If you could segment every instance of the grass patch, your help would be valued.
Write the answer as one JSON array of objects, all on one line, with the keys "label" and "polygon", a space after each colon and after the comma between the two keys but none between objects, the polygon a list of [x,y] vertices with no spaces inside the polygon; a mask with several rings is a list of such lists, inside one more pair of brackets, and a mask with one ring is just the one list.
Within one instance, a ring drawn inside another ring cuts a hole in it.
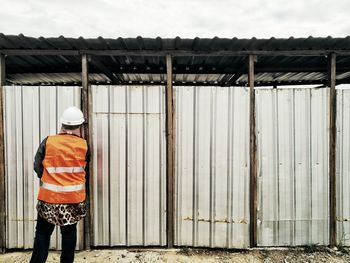
[{"label": "grass patch", "polygon": [[306,245],[304,248],[304,252],[307,253],[314,253],[322,250],[321,247],[317,244],[308,244],[310,245]]},{"label": "grass patch", "polygon": [[191,256],[192,254],[192,249],[188,247],[182,247],[180,251],[177,253],[187,256]]}]

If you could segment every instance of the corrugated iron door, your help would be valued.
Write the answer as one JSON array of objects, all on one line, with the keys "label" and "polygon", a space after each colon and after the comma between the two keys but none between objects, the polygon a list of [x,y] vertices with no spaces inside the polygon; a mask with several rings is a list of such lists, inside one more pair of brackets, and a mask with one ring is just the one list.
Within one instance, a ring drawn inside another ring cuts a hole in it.
[{"label": "corrugated iron door", "polygon": [[176,174],[176,206],[175,245],[181,246],[236,248],[249,247],[249,93],[246,88],[236,87],[197,87],[175,87],[176,116],[176,160],[175,164]]},{"label": "corrugated iron door", "polygon": [[[341,85],[342,89],[337,90],[337,151],[336,155],[337,169],[337,176],[336,180],[337,184],[337,238],[338,244],[345,246],[350,246],[350,85],[345,85]],[[342,88],[345,86],[345,89]]]},{"label": "corrugated iron door", "polygon": [[93,147],[94,157],[93,162],[94,170],[92,195],[93,193],[93,246],[161,246],[166,245],[166,187],[165,110],[165,88],[160,86],[92,86],[93,96]]},{"label": "corrugated iron door", "polygon": [[[6,248],[32,248],[33,244],[37,213],[35,207],[39,184],[39,181],[33,169],[33,162],[35,154],[40,142],[48,135],[56,133],[59,129],[59,117],[66,107],[74,105],[79,107],[80,103],[80,87],[30,86],[4,86],[5,149],[6,177]],[[60,234],[58,228],[52,236],[50,247],[53,249],[60,249]],[[77,248],[81,248],[83,238],[79,231]],[[81,230],[82,224],[80,223],[79,229]]]},{"label": "corrugated iron door", "polygon": [[288,246],[312,244],[327,245],[329,241],[329,189],[328,170],[329,134],[328,130],[329,122],[329,89],[291,88],[283,89],[260,89],[256,91],[257,112],[258,164],[258,246]]}]

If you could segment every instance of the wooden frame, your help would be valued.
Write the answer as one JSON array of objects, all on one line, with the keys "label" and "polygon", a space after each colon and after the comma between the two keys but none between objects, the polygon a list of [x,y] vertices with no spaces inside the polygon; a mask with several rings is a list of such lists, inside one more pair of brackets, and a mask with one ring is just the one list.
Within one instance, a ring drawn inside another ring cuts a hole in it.
[{"label": "wooden frame", "polygon": [[93,171],[92,152],[92,138],[91,140],[92,132],[91,133],[92,126],[91,120],[92,120],[91,114],[92,108],[92,99],[91,88],[89,82],[89,60],[88,55],[84,54],[82,56],[82,79],[81,102],[81,108],[85,117],[85,121],[83,129],[84,137],[87,141],[89,146],[90,154],[89,175],[90,173],[89,182],[89,186],[87,189],[87,198],[86,196],[87,204],[87,215],[84,219],[84,235],[83,233],[84,240],[83,244],[85,249],[90,249],[91,245],[92,235],[92,229],[91,229],[93,214],[91,207],[91,204],[93,204],[93,196],[89,193],[93,192],[90,190],[93,186],[92,175]]},{"label": "wooden frame", "polygon": [[249,55],[248,60],[248,77],[250,100],[249,122],[250,132],[250,185],[250,247],[256,247],[257,243],[257,159],[256,152],[257,154],[256,131],[256,115],[255,100],[254,77],[254,64],[256,57],[253,55]]},{"label": "wooden frame", "polygon": [[5,85],[5,56],[0,54],[0,194],[0,251],[4,254],[6,247],[6,197],[5,193],[6,193],[5,170],[5,160],[4,137],[4,115],[3,111],[4,107],[3,86]]},{"label": "wooden frame", "polygon": [[335,88],[336,84],[336,55],[333,53],[331,53],[328,58],[328,85],[330,89],[329,104],[329,168],[329,209],[330,214],[329,225],[329,242],[331,247],[336,246],[337,244],[337,224],[336,215],[337,211],[336,188],[336,136],[337,132],[336,129],[336,114],[337,110],[336,105],[336,92]]},{"label": "wooden frame", "polygon": [[167,79],[166,92],[166,150],[167,154],[166,159],[167,167],[166,165],[167,187],[167,193],[166,197],[167,201],[167,244],[168,248],[173,248],[174,244],[174,222],[175,224],[174,211],[175,206],[174,204],[175,200],[174,195],[175,164],[174,159],[175,155],[174,130],[174,107],[173,96],[172,73],[172,60],[171,55],[167,54],[166,57]]},{"label": "wooden frame", "polygon": [[[62,50],[0,50],[0,194],[0,249],[4,253],[6,245],[6,222],[5,175],[4,144],[3,95],[2,88],[5,84],[5,54],[10,55],[82,55],[82,78],[81,107],[86,119],[84,127],[84,136],[88,141],[92,155],[92,93],[89,81],[89,54],[102,56],[109,55],[121,56],[126,55],[165,56],[166,60],[166,137],[167,165],[166,169],[167,179],[167,244],[168,248],[174,247],[174,233],[175,219],[174,215],[175,205],[175,135],[173,81],[172,56],[248,56],[248,82],[250,98],[250,112],[249,116],[250,126],[249,132],[250,140],[250,197],[250,247],[257,247],[257,157],[256,112],[255,92],[254,87],[259,85],[254,83],[255,65],[256,55],[313,56],[328,55],[328,85],[330,89],[329,107],[330,111],[329,122],[330,131],[329,136],[329,210],[330,214],[329,229],[329,242],[331,247],[337,245],[337,227],[336,214],[337,210],[336,189],[336,83],[336,55],[350,55],[350,51],[336,51],[316,50],[284,51],[229,51],[197,52],[180,50],[169,53],[165,51],[150,51],[142,50],[138,51],[114,50],[107,51],[102,50],[90,51]],[[90,249],[93,235],[91,227],[93,216],[91,206],[94,197],[88,193],[87,198],[89,211],[84,223],[84,249]],[[119,79],[102,64],[97,60],[93,63],[109,76],[112,82],[119,83]],[[93,187],[92,180],[92,174],[93,170],[91,161],[90,166],[90,188]],[[282,82],[277,85],[284,85]],[[182,86],[187,84],[177,84]]]}]

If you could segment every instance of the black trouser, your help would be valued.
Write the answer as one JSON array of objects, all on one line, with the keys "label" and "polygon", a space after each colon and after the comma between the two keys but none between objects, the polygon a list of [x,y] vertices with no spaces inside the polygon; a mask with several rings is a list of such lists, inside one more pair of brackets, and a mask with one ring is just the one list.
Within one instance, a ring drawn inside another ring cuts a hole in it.
[{"label": "black trouser", "polygon": [[[33,251],[30,263],[42,263],[46,262],[50,242],[50,238],[53,231],[56,225],[49,223],[38,215],[34,243]],[[76,237],[76,224],[68,225],[60,227],[62,239],[62,247],[61,258],[60,263],[72,263],[74,260],[74,254],[76,243],[77,238]]]}]

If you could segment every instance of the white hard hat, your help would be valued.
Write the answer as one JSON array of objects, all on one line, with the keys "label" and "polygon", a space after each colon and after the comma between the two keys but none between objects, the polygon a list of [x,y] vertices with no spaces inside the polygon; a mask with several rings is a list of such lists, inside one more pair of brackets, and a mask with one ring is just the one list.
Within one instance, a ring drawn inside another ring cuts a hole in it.
[{"label": "white hard hat", "polygon": [[72,106],[74,107],[68,107],[63,113],[61,117],[61,123],[65,125],[71,126],[80,125],[84,122],[84,117],[82,111],[76,107]]}]

